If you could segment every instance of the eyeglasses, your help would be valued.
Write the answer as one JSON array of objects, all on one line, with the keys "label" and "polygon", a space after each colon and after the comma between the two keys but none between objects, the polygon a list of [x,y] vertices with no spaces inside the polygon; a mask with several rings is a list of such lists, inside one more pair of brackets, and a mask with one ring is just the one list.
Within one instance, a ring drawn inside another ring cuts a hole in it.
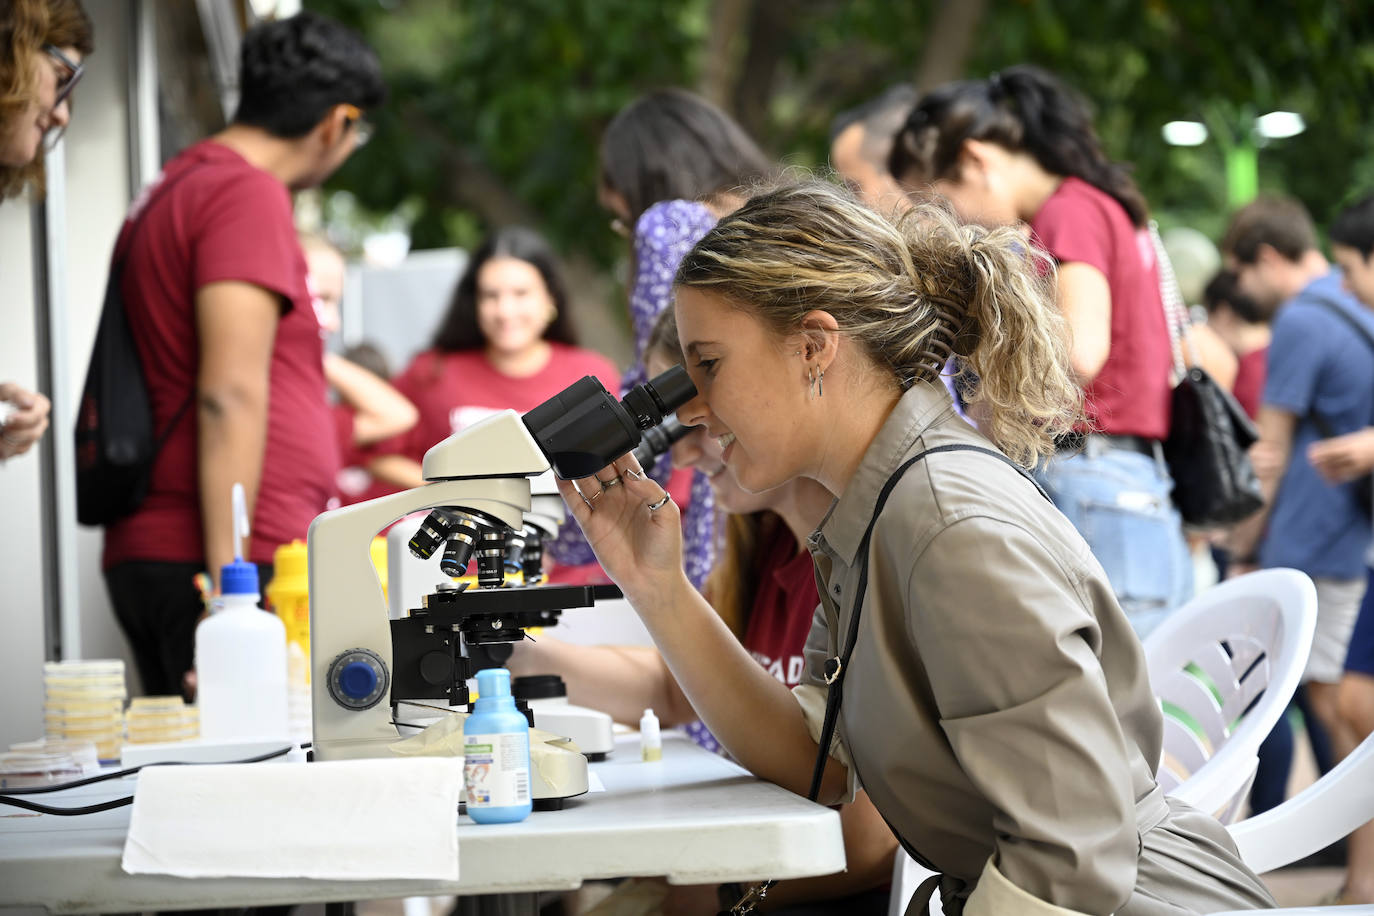
[{"label": "eyeglasses", "polygon": [[365,145],[370,139],[373,134],[373,125],[362,117],[363,113],[358,107],[346,103],[343,107],[346,119],[354,126],[355,140],[355,148]]},{"label": "eyeglasses", "polygon": [[70,59],[58,48],[51,44],[46,44],[42,50],[68,71],[65,79],[59,77],[57,84],[57,90],[53,107],[55,109],[68,99],[84,73],[84,62],[77,62]]}]

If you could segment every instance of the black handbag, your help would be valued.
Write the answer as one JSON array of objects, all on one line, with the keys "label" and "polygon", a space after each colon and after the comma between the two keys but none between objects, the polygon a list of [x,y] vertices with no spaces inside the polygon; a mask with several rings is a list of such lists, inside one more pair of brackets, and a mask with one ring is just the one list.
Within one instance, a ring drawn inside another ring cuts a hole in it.
[{"label": "black handbag", "polygon": [[113,256],[98,328],[78,408],[74,434],[78,522],[84,525],[97,526],[110,524],[136,511],[147,495],[154,461],[168,437],[190,405],[194,392],[190,393],[161,434],[157,435],[142,363],[129,323],[121,291],[121,280],[125,257],[150,208],[192,169],[186,169],[157,188],[129,231],[128,241]]},{"label": "black handbag", "polygon": [[1184,366],[1183,347],[1189,345],[1185,334],[1190,322],[1171,266],[1153,222],[1150,228],[1159,266],[1161,299],[1170,336],[1177,381],[1171,396],[1171,423],[1163,451],[1174,484],[1172,499],[1186,525],[1197,527],[1222,527],[1232,525],[1257,512],[1264,504],[1263,493],[1247,453],[1258,437],[1257,430],[1233,396],[1216,382],[1201,366],[1194,351],[1192,368]]}]

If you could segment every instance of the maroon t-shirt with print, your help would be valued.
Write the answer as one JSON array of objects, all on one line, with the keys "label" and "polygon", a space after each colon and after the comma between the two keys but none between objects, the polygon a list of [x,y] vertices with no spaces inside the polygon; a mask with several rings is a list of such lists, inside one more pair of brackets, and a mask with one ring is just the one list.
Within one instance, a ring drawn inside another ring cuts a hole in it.
[{"label": "maroon t-shirt with print", "polygon": [[819,601],[811,555],[800,548],[787,526],[779,523],[761,553],[759,565],[760,577],[743,640],[744,647],[773,676],[790,688],[800,684],[803,669],[803,651]]}]

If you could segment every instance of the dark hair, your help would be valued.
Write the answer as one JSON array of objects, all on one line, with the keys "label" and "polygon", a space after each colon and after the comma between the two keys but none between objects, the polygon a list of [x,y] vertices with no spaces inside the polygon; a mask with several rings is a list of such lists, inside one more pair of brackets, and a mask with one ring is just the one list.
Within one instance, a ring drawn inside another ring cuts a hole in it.
[{"label": "dark hair", "polygon": [[1355,249],[1367,260],[1374,251],[1374,195],[1370,195],[1345,209],[1337,216],[1330,228],[1329,234],[1331,242]]},{"label": "dark hair", "polygon": [[1236,273],[1228,270],[1221,270],[1207,284],[1203,293],[1204,304],[1209,314],[1224,306],[1228,308],[1243,320],[1251,324],[1266,323],[1273,318],[1272,310],[1263,309],[1254,299],[1247,295],[1240,289]]},{"label": "dark hair", "polygon": [[883,170],[887,169],[893,140],[919,99],[919,93],[910,83],[901,83],[890,87],[879,96],[838,114],[830,124],[829,141],[832,145],[841,133],[856,124],[861,124],[865,133],[860,147],[862,155]]},{"label": "dark hair", "polygon": [[1305,206],[1295,198],[1279,196],[1264,196],[1252,201],[1234,214],[1221,245],[1222,250],[1244,264],[1252,264],[1256,262],[1260,245],[1268,245],[1289,261],[1298,261],[1306,252],[1318,249],[1317,235],[1313,221]]},{"label": "dark hair", "polygon": [[685,90],[671,88],[651,91],[632,102],[617,114],[603,133],[600,156],[601,183],[624,197],[635,220],[653,204],[669,199],[706,200],[720,193],[752,184],[771,171],[770,161],[731,116],[706,100]]},{"label": "dark hair", "polygon": [[1087,101],[1052,75],[1037,67],[1022,64],[993,74],[986,80],[951,82],[926,95],[912,110],[893,145],[889,163],[890,172],[900,180],[913,175],[916,180],[932,181],[953,176],[965,141],[970,139],[991,142],[1012,151],[1025,151],[1051,174],[1077,177],[1116,199],[1136,226],[1143,227],[1148,219],[1148,206],[1124,165],[1107,160],[1093,126]]},{"label": "dark hair", "polygon": [[[13,119],[27,111],[38,95],[32,61],[43,53],[45,44],[61,48],[74,47],[85,57],[94,52],[94,39],[91,21],[78,0],[3,0],[0,4],[0,46],[5,50],[0,56],[0,139],[7,138],[13,127]],[[0,166],[0,200],[19,195],[27,185],[37,193],[43,192],[44,176],[43,148],[40,144],[37,156],[30,162],[20,166]]]},{"label": "dark hair", "polygon": [[240,98],[233,122],[263,129],[274,136],[287,140],[307,135],[336,104],[351,104],[362,110],[374,109],[386,99],[386,90],[376,53],[358,34],[332,19],[310,12],[302,12],[287,19],[260,24],[247,32],[242,43],[239,78]]},{"label": "dark hair", "polygon": [[545,340],[575,345],[576,341],[568,306],[569,299],[565,282],[556,257],[549,245],[538,233],[523,227],[507,227],[491,235],[475,250],[467,267],[456,287],[447,313],[433,340],[433,348],[450,352],[484,348],[486,343],[479,326],[477,286],[479,270],[489,261],[501,258],[512,258],[530,264],[539,272],[558,313],[542,334]]},{"label": "dark hair", "polygon": [[345,349],[340,355],[345,359],[371,372],[384,380],[391,379],[390,365],[385,355],[377,345],[366,340]]},{"label": "dark hair", "polygon": [[663,310],[655,321],[646,340],[642,357],[646,363],[651,354],[657,353],[670,358],[674,363],[683,364],[685,360],[681,349],[675,309],[670,306]]}]

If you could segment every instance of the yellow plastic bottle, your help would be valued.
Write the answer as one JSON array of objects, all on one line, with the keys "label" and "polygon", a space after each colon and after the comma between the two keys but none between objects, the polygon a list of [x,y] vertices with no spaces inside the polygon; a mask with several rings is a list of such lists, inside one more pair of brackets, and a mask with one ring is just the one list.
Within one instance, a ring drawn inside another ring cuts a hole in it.
[{"label": "yellow plastic bottle", "polygon": [[273,576],[267,588],[267,598],[272,610],[280,617],[286,627],[288,643],[297,647],[308,661],[310,641],[309,630],[308,556],[305,542],[298,539],[278,547],[273,558]]}]

